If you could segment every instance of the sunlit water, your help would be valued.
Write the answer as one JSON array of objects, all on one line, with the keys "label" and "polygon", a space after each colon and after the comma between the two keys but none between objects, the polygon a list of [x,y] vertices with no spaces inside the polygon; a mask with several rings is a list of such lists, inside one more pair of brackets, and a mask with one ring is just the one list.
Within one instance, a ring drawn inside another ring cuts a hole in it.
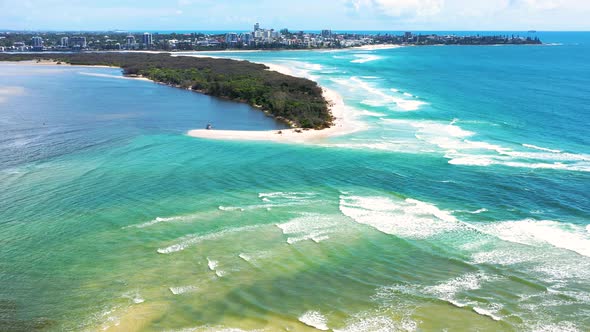
[{"label": "sunlit water", "polygon": [[275,129],[283,126],[246,106],[156,84],[122,78],[118,69],[0,65],[0,327],[11,330],[214,331],[235,328],[243,330],[434,331],[447,330],[512,331],[587,331],[590,327],[590,214],[589,197],[590,35],[578,33],[540,35],[551,46],[499,47],[413,47],[372,51],[260,52],[216,55],[280,64],[339,92],[365,131],[312,144],[207,141],[186,136],[185,131],[211,124],[224,129]]}]

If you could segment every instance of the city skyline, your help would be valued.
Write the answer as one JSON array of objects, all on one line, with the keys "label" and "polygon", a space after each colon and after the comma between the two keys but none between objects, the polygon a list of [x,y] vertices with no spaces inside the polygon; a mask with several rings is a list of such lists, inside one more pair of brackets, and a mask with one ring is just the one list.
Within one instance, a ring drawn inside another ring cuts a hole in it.
[{"label": "city skyline", "polygon": [[413,30],[417,31],[454,30],[477,31],[510,31],[534,29],[539,30],[590,30],[590,24],[586,18],[590,11],[590,3],[572,0],[493,0],[475,4],[466,0],[338,0],[319,2],[303,0],[293,4],[267,0],[256,1],[256,5],[247,1],[227,0],[223,1],[201,0],[189,0],[167,1],[107,0],[95,2],[53,0],[47,1],[32,0],[22,1],[0,0],[1,29],[11,30],[90,31],[124,30],[133,31],[143,30],[148,31],[190,30],[199,31],[241,31],[257,22],[265,22],[265,25],[280,28],[286,27],[295,30],[318,30],[329,28],[334,30],[383,31]]}]

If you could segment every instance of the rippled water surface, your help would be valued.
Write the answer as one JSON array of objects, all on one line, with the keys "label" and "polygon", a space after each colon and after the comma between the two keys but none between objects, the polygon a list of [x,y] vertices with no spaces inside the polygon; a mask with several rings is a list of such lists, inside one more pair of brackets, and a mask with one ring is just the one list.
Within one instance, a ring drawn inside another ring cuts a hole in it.
[{"label": "rippled water surface", "polygon": [[368,130],[311,144],[209,141],[185,136],[186,131],[212,122],[219,128],[249,130],[282,128],[276,122],[245,106],[143,81],[123,79],[117,69],[0,64],[0,324],[9,330],[216,331],[225,329],[258,330],[413,331],[468,330],[491,331],[585,331],[590,329],[590,213],[589,198],[590,34],[579,33],[548,33],[539,37],[552,45],[515,47],[413,47],[381,50],[227,53],[214,54],[288,66],[295,74],[307,76],[340,93],[358,121],[367,125]]}]

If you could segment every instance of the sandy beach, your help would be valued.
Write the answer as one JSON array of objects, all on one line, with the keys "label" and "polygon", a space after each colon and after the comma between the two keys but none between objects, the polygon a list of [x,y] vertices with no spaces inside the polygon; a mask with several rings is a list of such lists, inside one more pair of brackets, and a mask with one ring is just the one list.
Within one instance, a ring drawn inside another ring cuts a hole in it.
[{"label": "sandy beach", "polygon": [[394,49],[403,47],[405,47],[401,45],[385,44],[377,44],[375,45],[367,45],[363,46],[353,47],[350,49],[359,50],[375,50],[390,49]]},{"label": "sandy beach", "polygon": [[308,143],[321,142],[330,137],[338,136],[347,134],[364,129],[363,125],[354,121],[351,117],[350,109],[344,103],[341,96],[333,90],[323,88],[323,95],[331,104],[331,112],[335,118],[334,125],[329,128],[321,130],[309,130],[293,128],[292,129],[256,131],[215,130],[197,129],[188,131],[188,135],[193,137],[202,138],[224,140],[244,140],[267,141],[294,143]]},{"label": "sandy beach", "polygon": [[68,63],[65,63],[52,60],[28,60],[24,61],[2,61],[6,64],[21,65],[26,65],[49,66],[62,66],[75,67],[98,68],[119,68],[119,67],[99,65],[72,65]]},{"label": "sandy beach", "polygon": [[[363,123],[355,120],[354,114],[354,110],[344,104],[342,97],[335,91],[322,87],[323,95],[330,104],[330,110],[335,119],[332,127],[326,129],[320,130],[293,128],[280,130],[245,131],[227,130],[218,130],[214,128],[212,130],[200,129],[189,130],[187,134],[192,137],[222,140],[244,140],[269,141],[291,143],[319,143],[330,137],[339,136],[348,134],[365,129],[367,128]],[[50,60],[44,60],[40,61],[4,62],[17,65],[54,66],[62,66],[88,68],[117,68],[119,67],[99,66],[72,65],[65,63],[60,63]],[[294,71],[285,66],[269,63],[264,63],[270,70],[275,71],[292,76],[301,76],[294,73]],[[115,78],[142,80],[158,83],[143,77],[119,76],[97,73],[80,73],[85,75],[92,76],[117,77]]]},{"label": "sandy beach", "polygon": [[[302,129],[296,128],[279,130],[249,131],[221,130],[211,129],[213,130],[201,129],[190,130],[187,134],[192,137],[222,140],[240,140],[269,141],[291,143],[319,143],[330,137],[341,136],[365,129],[367,128],[363,123],[355,120],[353,110],[344,103],[342,96],[333,90],[322,87],[323,95],[330,104],[330,110],[335,119],[333,126],[324,130]],[[269,63],[263,63],[271,70],[292,76],[296,76],[292,70],[285,66]]]}]

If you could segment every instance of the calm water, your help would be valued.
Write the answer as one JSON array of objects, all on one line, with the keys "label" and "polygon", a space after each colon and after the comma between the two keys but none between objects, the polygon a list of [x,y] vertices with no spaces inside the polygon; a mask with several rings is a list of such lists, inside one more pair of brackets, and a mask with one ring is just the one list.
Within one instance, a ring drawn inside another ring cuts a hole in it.
[{"label": "calm water", "polygon": [[210,141],[184,136],[185,131],[213,122],[219,129],[278,129],[281,125],[248,107],[152,83],[121,78],[116,69],[0,65],[0,326],[5,330],[215,331],[233,328],[268,331],[330,329],[341,331],[587,331],[590,327],[590,137],[590,33],[546,33],[539,36],[552,46],[498,47],[414,47],[373,51],[215,53],[226,56],[284,65],[341,93],[349,109],[369,129],[311,145]]}]

